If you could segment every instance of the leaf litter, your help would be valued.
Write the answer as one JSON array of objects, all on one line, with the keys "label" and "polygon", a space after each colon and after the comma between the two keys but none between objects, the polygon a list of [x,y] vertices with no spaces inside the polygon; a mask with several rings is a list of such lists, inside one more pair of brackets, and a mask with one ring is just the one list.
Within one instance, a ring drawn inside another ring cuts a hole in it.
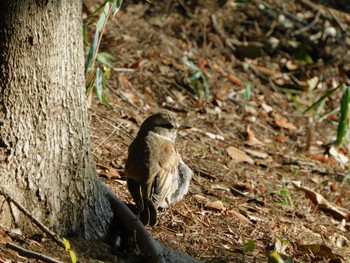
[{"label": "leaf litter", "polygon": [[[348,54],[350,39],[347,33],[350,19],[345,7],[337,8],[326,1],[288,1],[181,1],[124,3],[121,10],[107,27],[106,35],[101,44],[101,51],[112,54],[115,58],[113,72],[104,95],[109,105],[100,104],[94,97],[90,111],[92,141],[97,168],[102,178],[127,204],[132,202],[125,183],[124,164],[128,147],[142,120],[159,108],[166,108],[175,112],[182,123],[190,124],[194,128],[178,135],[177,143],[178,149],[184,160],[194,172],[189,194],[169,211],[160,212],[158,225],[148,229],[156,239],[176,249],[208,262],[266,262],[270,257],[288,259],[292,258],[294,262],[347,262],[350,254],[350,228],[348,213],[343,209],[350,207],[349,182],[342,182],[348,167],[338,162],[324,162],[328,158],[324,146],[335,140],[336,128],[332,122],[333,115],[326,115],[339,106],[341,94],[335,91],[319,109],[323,119],[312,126],[307,137],[308,122],[313,113],[302,113],[327,91],[348,80],[350,59]],[[81,262],[92,262],[98,258],[106,262],[116,262],[118,257],[108,256],[112,249],[99,244],[90,250],[91,245],[72,241],[72,247],[83,247],[76,255]],[[63,254],[42,241],[42,252],[61,258]],[[4,250],[4,259],[17,258],[10,250]],[[198,68],[194,70],[183,62],[185,57]],[[1,240],[14,239],[10,234],[2,233]],[[293,187],[294,181],[301,181],[303,186]],[[92,0],[88,6],[94,11],[95,5]],[[28,241],[28,248],[39,249]],[[251,88],[247,97],[247,83]],[[70,261],[66,254],[63,261]]]}]

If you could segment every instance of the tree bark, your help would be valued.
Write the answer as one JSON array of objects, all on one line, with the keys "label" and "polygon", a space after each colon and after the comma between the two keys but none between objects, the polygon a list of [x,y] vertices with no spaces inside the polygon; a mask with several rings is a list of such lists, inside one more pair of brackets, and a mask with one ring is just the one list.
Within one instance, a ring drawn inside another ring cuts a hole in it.
[{"label": "tree bark", "polygon": [[[42,222],[47,222],[54,231],[61,235],[77,234],[90,239],[105,237],[110,227],[112,212],[104,190],[97,178],[90,146],[89,128],[84,85],[84,54],[83,50],[81,1],[57,0],[7,0],[2,2],[0,13],[0,185],[13,197]],[[35,230],[26,217],[14,206],[0,196],[0,226],[6,229],[19,228],[27,234]]]},{"label": "tree bark", "polygon": [[0,228],[7,230],[18,228],[26,235],[37,232],[33,222],[50,232],[40,222],[44,222],[59,235],[76,235],[91,239],[102,239],[110,237],[115,223],[114,215],[118,220],[118,227],[126,229],[129,234],[137,237],[136,241],[146,262],[198,262],[193,258],[173,251],[161,245],[153,239],[136,216],[117,198],[113,192],[101,184],[96,174],[91,148],[84,81],[84,59],[82,31],[81,1],[57,0],[3,0],[0,12]]}]

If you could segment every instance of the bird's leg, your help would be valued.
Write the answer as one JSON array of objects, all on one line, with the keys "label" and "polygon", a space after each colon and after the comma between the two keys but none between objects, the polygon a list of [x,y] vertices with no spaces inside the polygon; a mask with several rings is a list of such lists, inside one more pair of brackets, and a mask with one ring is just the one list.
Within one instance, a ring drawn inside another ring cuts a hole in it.
[{"label": "bird's leg", "polygon": [[172,212],[172,208],[169,200],[167,196],[165,199],[166,203],[167,203],[171,218],[171,222],[175,221],[174,220],[174,216]]}]

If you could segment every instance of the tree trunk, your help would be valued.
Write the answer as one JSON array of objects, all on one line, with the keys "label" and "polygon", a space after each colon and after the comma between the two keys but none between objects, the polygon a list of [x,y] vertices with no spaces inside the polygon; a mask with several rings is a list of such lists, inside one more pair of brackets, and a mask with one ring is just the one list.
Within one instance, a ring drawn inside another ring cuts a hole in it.
[{"label": "tree trunk", "polygon": [[[0,10],[0,186],[42,222],[46,222],[55,231],[61,235],[78,234],[90,239],[105,237],[109,229],[112,215],[109,203],[97,177],[90,147],[89,127],[84,89],[84,59],[82,33],[82,1],[56,0],[5,0]],[[32,233],[35,229],[25,216],[12,204],[0,196],[0,226],[6,229],[19,228],[25,233]]]}]

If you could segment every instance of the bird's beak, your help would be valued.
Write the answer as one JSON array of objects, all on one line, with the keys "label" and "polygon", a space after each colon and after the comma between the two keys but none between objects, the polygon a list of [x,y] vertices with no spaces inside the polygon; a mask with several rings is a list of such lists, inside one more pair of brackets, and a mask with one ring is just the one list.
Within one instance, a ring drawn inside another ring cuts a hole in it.
[{"label": "bird's beak", "polygon": [[178,130],[191,129],[192,127],[193,126],[185,125],[180,125],[178,128]]}]

